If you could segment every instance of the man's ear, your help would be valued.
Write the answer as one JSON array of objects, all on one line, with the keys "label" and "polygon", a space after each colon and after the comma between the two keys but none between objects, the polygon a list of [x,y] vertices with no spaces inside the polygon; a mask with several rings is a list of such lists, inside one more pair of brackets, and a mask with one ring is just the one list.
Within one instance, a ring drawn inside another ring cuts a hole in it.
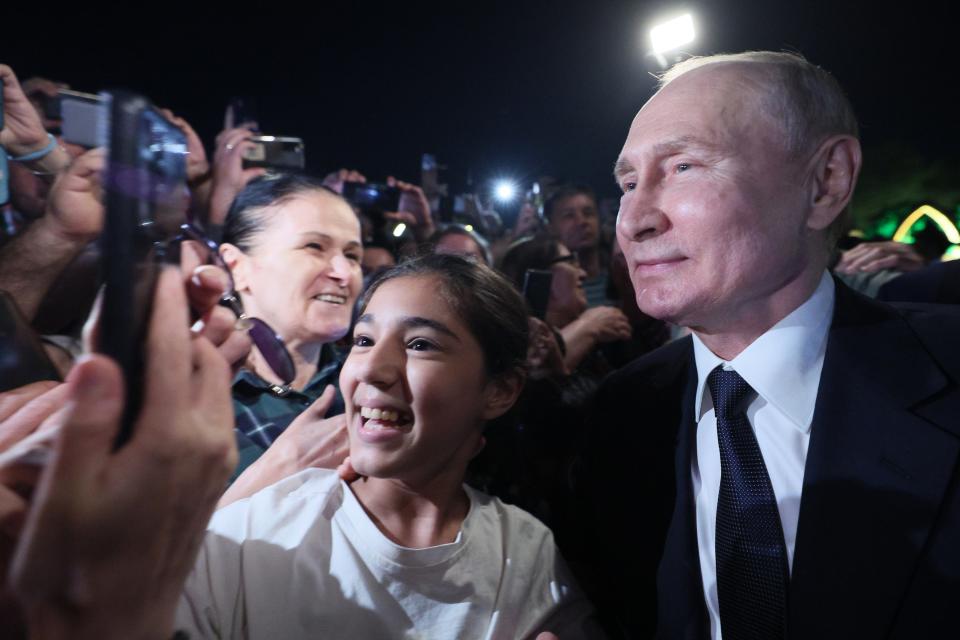
[{"label": "man's ear", "polygon": [[808,227],[815,230],[822,230],[828,228],[850,202],[862,163],[862,154],[859,142],[855,137],[843,134],[830,137],[822,143],[811,161],[811,207],[807,222]]},{"label": "man's ear", "polygon": [[526,376],[520,371],[513,371],[499,375],[488,382],[486,392],[486,403],[482,416],[484,421],[496,418],[507,412],[516,402],[523,388]]},{"label": "man's ear", "polygon": [[248,291],[248,286],[246,280],[246,273],[248,258],[239,248],[232,244],[228,243],[222,243],[219,248],[219,252],[220,256],[230,271],[234,283],[235,291],[242,292]]}]

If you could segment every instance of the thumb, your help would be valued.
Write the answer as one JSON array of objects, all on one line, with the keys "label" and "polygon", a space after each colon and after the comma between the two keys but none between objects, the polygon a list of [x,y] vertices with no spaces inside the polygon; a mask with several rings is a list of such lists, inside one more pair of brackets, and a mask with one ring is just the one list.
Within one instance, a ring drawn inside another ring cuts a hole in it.
[{"label": "thumb", "polygon": [[119,366],[105,356],[91,355],[79,361],[68,375],[68,402],[64,423],[56,447],[52,465],[52,472],[62,486],[70,486],[97,472],[100,467],[99,461],[110,456],[119,427],[124,401],[124,382]]},{"label": "thumb", "polygon": [[312,403],[306,410],[315,418],[323,418],[329,410],[336,396],[336,391],[333,385],[328,384],[319,398]]}]

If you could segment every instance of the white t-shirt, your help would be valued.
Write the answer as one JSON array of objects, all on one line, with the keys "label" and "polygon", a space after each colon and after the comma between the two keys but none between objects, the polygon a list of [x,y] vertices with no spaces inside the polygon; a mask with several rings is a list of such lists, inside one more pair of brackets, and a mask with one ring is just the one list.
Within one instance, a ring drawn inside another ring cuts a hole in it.
[{"label": "white t-shirt", "polygon": [[526,638],[548,629],[564,639],[593,637],[592,608],[578,589],[556,549],[551,532],[531,515],[466,486],[471,507],[455,542],[424,549],[403,548],[389,540],[370,519],[347,485],[332,470],[308,469],[215,513],[193,572],[189,578],[177,612],[177,627],[194,637],[271,639],[332,638],[359,640],[384,638],[475,639]]}]

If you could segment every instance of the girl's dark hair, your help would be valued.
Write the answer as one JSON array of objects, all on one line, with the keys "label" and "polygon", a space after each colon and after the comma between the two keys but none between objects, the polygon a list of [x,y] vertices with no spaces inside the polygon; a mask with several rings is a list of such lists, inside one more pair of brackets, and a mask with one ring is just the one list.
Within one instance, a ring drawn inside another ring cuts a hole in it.
[{"label": "girl's dark hair", "polygon": [[235,245],[242,251],[246,252],[253,246],[255,236],[265,228],[267,215],[263,209],[272,205],[281,204],[303,193],[317,191],[325,192],[335,199],[339,199],[348,204],[341,196],[324,185],[320,179],[300,174],[281,173],[258,177],[248,183],[231,204],[222,231],[222,242]]},{"label": "girl's dark hair", "polygon": [[521,297],[500,274],[485,265],[458,255],[438,254],[425,254],[399,264],[385,271],[371,283],[360,301],[360,314],[364,312],[368,303],[379,287],[389,280],[404,277],[435,276],[441,281],[439,294],[467,326],[481,347],[488,375],[493,377],[513,371],[525,372],[529,332],[525,303]]},{"label": "girl's dark hair", "polygon": [[540,233],[533,236],[528,236],[515,241],[508,249],[501,261],[500,270],[518,291],[522,291],[523,287],[525,274],[527,269],[549,269],[552,263],[559,255],[559,239],[548,233]]}]

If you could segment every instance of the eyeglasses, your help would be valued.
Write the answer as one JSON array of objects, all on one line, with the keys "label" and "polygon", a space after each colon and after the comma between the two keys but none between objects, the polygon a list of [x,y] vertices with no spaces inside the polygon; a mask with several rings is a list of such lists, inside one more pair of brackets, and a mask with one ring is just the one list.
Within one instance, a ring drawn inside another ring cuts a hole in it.
[{"label": "eyeglasses", "polygon": [[228,275],[229,289],[221,298],[221,304],[231,309],[238,318],[237,328],[247,331],[252,341],[270,368],[281,380],[284,385],[289,385],[295,377],[296,372],[293,361],[281,337],[264,321],[258,318],[249,316],[245,313],[240,297],[236,291],[231,272],[219,253],[219,245],[205,235],[198,227],[193,224],[188,214],[188,222],[181,224],[180,234],[174,241],[192,240],[208,253],[207,261],[222,269]]},{"label": "eyeglasses", "polygon": [[566,263],[576,267],[580,267],[580,261],[577,252],[572,252],[566,255],[559,256],[547,262],[547,266],[552,266],[556,264]]}]

